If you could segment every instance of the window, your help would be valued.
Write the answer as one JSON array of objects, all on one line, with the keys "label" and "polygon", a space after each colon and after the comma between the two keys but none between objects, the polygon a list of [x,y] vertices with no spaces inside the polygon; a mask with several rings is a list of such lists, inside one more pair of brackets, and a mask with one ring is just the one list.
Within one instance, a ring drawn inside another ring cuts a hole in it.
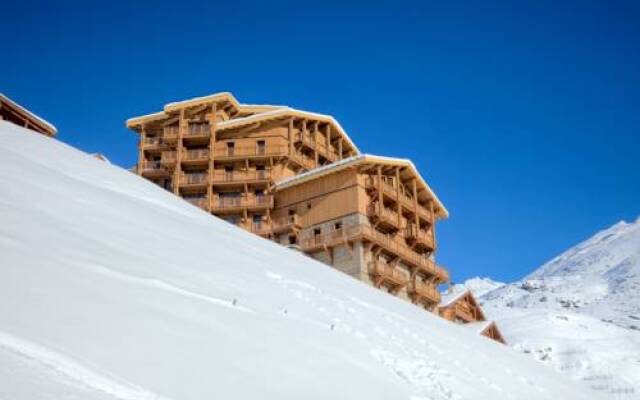
[{"label": "window", "polygon": [[334,225],[334,229],[336,230],[340,230],[342,227],[342,223],[340,222],[336,222]]},{"label": "window", "polygon": [[296,235],[289,235],[288,238],[289,244],[293,245],[298,243],[298,240]]},{"label": "window", "polygon": [[257,143],[257,154],[262,155],[266,153],[266,144],[265,140],[258,140]]},{"label": "window", "polygon": [[295,209],[289,209],[288,211],[288,215],[291,216],[295,215],[296,213]]},{"label": "window", "polygon": [[318,236],[321,235],[321,228],[314,228],[313,232],[314,236]]},{"label": "window", "polygon": [[234,155],[234,152],[235,146],[234,142],[227,142],[227,155]]},{"label": "window", "polygon": [[311,203],[307,203],[307,208],[309,211],[312,207]]}]

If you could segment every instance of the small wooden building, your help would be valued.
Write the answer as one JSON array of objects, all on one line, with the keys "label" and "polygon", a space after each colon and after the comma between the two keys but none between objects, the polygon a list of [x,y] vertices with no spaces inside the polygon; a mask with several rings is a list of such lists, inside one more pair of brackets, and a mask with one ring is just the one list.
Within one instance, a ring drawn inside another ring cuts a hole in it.
[{"label": "small wooden building", "polygon": [[9,98],[1,93],[0,94],[0,120],[4,120],[48,136],[52,137],[56,135],[57,129],[51,124]]},{"label": "small wooden building", "polygon": [[443,295],[441,304],[438,307],[438,314],[442,317],[453,322],[467,326],[471,329],[476,329],[478,333],[504,344],[505,341],[497,326],[494,321],[488,321],[481,307],[476,300],[471,291],[467,289],[456,293],[452,292]]}]

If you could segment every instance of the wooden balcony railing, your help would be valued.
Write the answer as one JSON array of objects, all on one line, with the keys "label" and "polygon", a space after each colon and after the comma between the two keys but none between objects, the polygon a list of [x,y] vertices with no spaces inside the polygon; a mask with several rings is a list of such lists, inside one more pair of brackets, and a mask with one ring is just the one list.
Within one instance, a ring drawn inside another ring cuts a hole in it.
[{"label": "wooden balcony railing", "polygon": [[276,156],[285,154],[287,150],[287,146],[260,146],[256,145],[244,146],[224,147],[218,144],[216,146],[214,155],[218,158],[232,157],[236,157],[267,156]]},{"label": "wooden balcony railing", "polygon": [[250,229],[251,232],[255,234],[263,236],[268,235],[271,233],[271,225],[265,222],[252,222]]},{"label": "wooden balcony railing", "polygon": [[203,209],[207,209],[209,204],[208,198],[206,197],[192,197],[188,198],[183,198],[187,201],[193,205],[199,207]]},{"label": "wooden balcony railing", "polygon": [[174,164],[176,161],[176,151],[163,151],[161,157],[161,163],[167,165]]},{"label": "wooden balcony railing", "polygon": [[177,140],[178,135],[179,131],[179,127],[177,126],[167,126],[169,127],[164,127],[163,133],[163,137],[166,142],[173,142]]},{"label": "wooden balcony railing", "polygon": [[315,160],[301,153],[297,152],[295,152],[292,156],[293,161],[297,162],[305,168],[310,170],[311,169],[315,168]]},{"label": "wooden balcony railing", "polygon": [[208,161],[210,154],[209,149],[184,149],[182,155],[182,161]]},{"label": "wooden balcony railing", "polygon": [[273,207],[273,195],[259,195],[261,196],[249,197],[240,196],[238,197],[219,197],[215,202],[213,208],[219,210],[242,208],[254,208]]},{"label": "wooden balcony railing", "polygon": [[185,137],[209,137],[211,133],[210,125],[207,122],[202,124],[189,124],[184,134]]},{"label": "wooden balcony railing", "polygon": [[[415,209],[415,203],[413,198],[413,194],[402,185],[398,188],[397,184],[393,178],[388,176],[383,176],[380,181],[378,176],[370,175],[365,178],[365,187],[368,189],[378,190],[378,187],[382,189],[383,193],[393,200],[400,202],[405,209],[412,211]],[[420,204],[418,204],[417,207],[419,215],[424,219],[432,223],[433,221],[430,211]]]},{"label": "wooden balcony railing", "polygon": [[368,270],[369,274],[373,276],[375,280],[386,281],[400,287],[405,286],[409,281],[409,275],[406,271],[394,266],[381,261],[375,261],[368,264]]},{"label": "wooden balcony railing", "polygon": [[[397,229],[401,229],[404,224],[404,218],[399,217],[398,213],[376,202],[377,203],[370,203],[367,208],[367,214],[372,220],[376,221],[380,221],[392,226]],[[398,221],[400,221],[400,226],[398,222]]]},{"label": "wooden balcony railing", "polygon": [[143,160],[142,165],[142,171],[145,173],[168,173],[168,171],[161,163],[161,161],[145,160]]},{"label": "wooden balcony railing", "polygon": [[433,237],[430,232],[422,229],[418,229],[417,224],[409,224],[405,230],[405,238],[409,241],[428,248],[434,249],[434,242]]},{"label": "wooden balcony railing", "polygon": [[421,299],[425,299],[431,302],[435,303],[439,303],[441,299],[441,295],[436,286],[432,284],[427,283],[419,279],[414,278],[409,284],[407,289],[410,295],[415,298]]},{"label": "wooden balcony railing", "polygon": [[151,148],[164,146],[165,144],[164,140],[160,137],[154,136],[152,137],[144,137],[142,144],[143,148]]},{"label": "wooden balcony railing", "polygon": [[204,172],[199,172],[197,173],[184,173],[181,175],[180,182],[181,185],[206,185],[208,181],[208,173]]},{"label": "wooden balcony railing", "polygon": [[301,248],[306,251],[313,251],[325,246],[330,247],[353,240],[360,239],[371,241],[384,249],[388,252],[401,258],[404,263],[413,267],[426,274],[436,277],[439,282],[445,282],[449,280],[448,272],[443,268],[436,265],[434,261],[427,257],[416,252],[403,242],[404,241],[385,234],[367,225],[352,225],[321,235],[314,235],[303,238],[300,241]]},{"label": "wooden balcony railing", "polygon": [[272,227],[275,232],[280,232],[299,229],[301,228],[301,219],[299,215],[293,214],[294,215],[289,215],[278,218],[274,218],[272,221]]},{"label": "wooden balcony railing", "polygon": [[269,180],[271,176],[270,171],[266,170],[238,171],[223,171],[218,170],[214,171],[213,180],[214,183],[236,183],[247,182],[264,181]]}]

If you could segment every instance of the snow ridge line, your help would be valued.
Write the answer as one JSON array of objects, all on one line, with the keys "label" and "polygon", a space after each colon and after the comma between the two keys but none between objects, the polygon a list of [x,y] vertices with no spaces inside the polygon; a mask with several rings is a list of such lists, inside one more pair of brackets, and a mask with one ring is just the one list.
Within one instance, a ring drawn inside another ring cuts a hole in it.
[{"label": "snow ridge line", "polygon": [[120,272],[100,265],[93,264],[88,267],[105,276],[129,283],[138,284],[138,285],[161,290],[182,296],[187,297],[244,312],[252,313],[252,309],[236,304],[237,300],[227,300],[209,296],[194,292],[155,278],[146,278],[127,273]]},{"label": "snow ridge line", "polygon": [[2,331],[0,331],[0,347],[27,359],[38,363],[63,375],[73,381],[90,388],[107,394],[122,400],[170,400],[169,398],[163,397],[142,388],[115,378],[102,375],[83,366],[76,361],[52,350]]}]

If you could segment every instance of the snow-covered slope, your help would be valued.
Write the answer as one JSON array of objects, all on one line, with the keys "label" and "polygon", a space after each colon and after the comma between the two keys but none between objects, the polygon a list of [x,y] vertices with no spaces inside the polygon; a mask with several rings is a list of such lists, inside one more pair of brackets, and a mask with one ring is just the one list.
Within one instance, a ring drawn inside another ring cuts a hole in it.
[{"label": "snow-covered slope", "polygon": [[597,399],[597,394],[580,383],[572,382],[519,353],[354,280],[303,255],[247,233],[209,215],[131,173],[102,162],[54,140],[0,121],[0,392],[0,399],[249,399]]},{"label": "snow-covered slope", "polygon": [[[621,222],[600,232],[545,264],[521,281],[499,286],[488,292],[482,286],[479,300],[490,317],[497,320],[508,342],[517,349],[533,354],[538,359],[578,379],[586,380],[593,387],[609,394],[618,399],[640,399],[640,219],[632,223]],[[481,279],[469,280],[469,287],[475,292]]]}]

